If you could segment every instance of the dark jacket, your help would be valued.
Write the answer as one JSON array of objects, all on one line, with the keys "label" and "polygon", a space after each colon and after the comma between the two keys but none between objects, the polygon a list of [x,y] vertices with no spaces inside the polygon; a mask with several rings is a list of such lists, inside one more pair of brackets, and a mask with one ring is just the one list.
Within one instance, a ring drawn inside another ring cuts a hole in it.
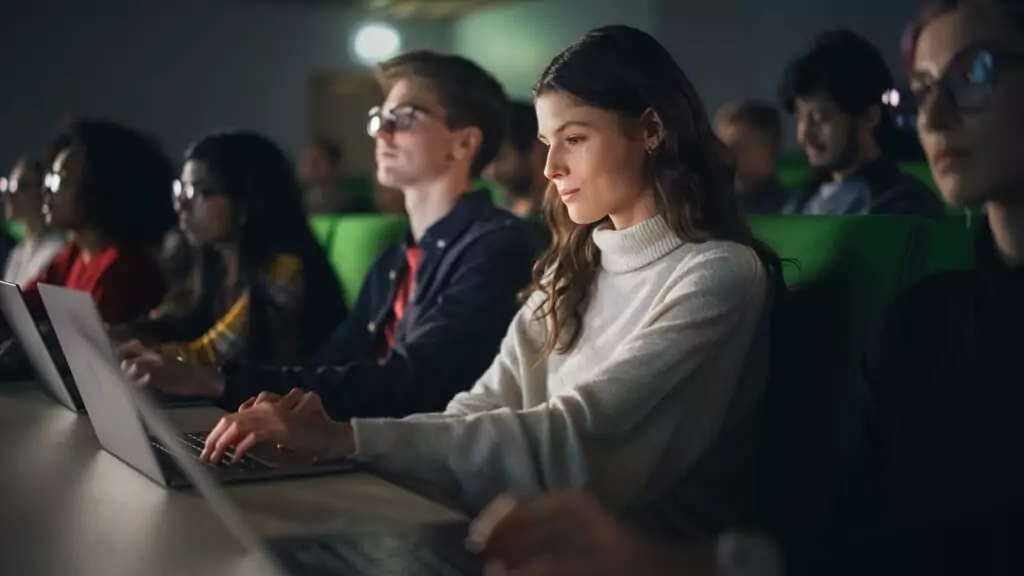
[{"label": "dark jacket", "polygon": [[836,574],[1024,574],[1024,557],[1020,550],[1021,520],[1024,516],[1024,373],[1020,359],[1024,316],[1024,266],[1008,267],[999,260],[986,225],[977,240],[977,267],[930,276],[896,300],[874,342],[865,366],[866,399],[860,411],[864,426],[837,502],[839,512],[829,525],[837,551],[829,552],[825,571]]},{"label": "dark jacket", "polygon": [[741,211],[747,215],[780,214],[792,195],[790,191],[783,187],[776,178],[772,177],[758,183],[750,190],[738,195],[738,201]]},{"label": "dark jacket", "polygon": [[384,360],[378,360],[384,336],[383,327],[391,320],[397,287],[406,267],[405,250],[411,239],[388,248],[371,267],[354,310],[307,366],[296,367],[241,365],[227,367],[225,403],[230,409],[261,390],[284,392],[295,386],[318,392],[329,414],[336,419],[359,417],[395,417],[443,410],[454,395],[471,387],[496,357],[500,343],[519,307],[518,292],[528,285],[538,242],[530,226],[510,213],[495,207],[486,191],[475,191],[461,198],[450,213],[428,229],[418,243],[423,251],[412,296],[396,329],[392,346]]},{"label": "dark jacket", "polygon": [[[828,212],[834,214],[885,214],[919,216],[931,218],[941,218],[945,216],[945,208],[938,196],[921,181],[902,172],[894,161],[884,157],[880,157],[863,166],[845,179],[838,194],[852,194],[847,207],[840,211]],[[830,183],[829,176],[822,174],[806,187],[797,192],[782,211],[788,214],[808,214],[809,205],[824,185]],[[864,189],[867,193],[861,194]]]}]

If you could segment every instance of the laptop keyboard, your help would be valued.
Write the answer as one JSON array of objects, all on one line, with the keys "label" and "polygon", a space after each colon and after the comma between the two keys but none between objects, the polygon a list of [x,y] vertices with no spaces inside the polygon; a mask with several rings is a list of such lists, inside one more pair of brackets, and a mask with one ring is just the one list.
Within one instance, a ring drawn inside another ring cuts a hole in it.
[{"label": "laptop keyboard", "polygon": [[[231,467],[236,469],[257,471],[270,469],[270,467],[264,463],[245,455],[237,462],[232,462],[233,451],[229,449],[224,455],[218,463],[206,463],[209,465],[219,467]],[[203,450],[206,439],[206,434],[198,433],[186,433],[178,438],[186,447],[190,453],[198,459]],[[157,441],[153,439],[152,444],[161,451],[170,454],[169,450]]]},{"label": "laptop keyboard", "polygon": [[483,574],[482,561],[466,549],[464,543],[467,532],[467,524],[426,526],[396,533],[369,533],[307,538],[296,538],[274,541],[271,546],[289,572],[312,576],[350,575],[455,576]]}]

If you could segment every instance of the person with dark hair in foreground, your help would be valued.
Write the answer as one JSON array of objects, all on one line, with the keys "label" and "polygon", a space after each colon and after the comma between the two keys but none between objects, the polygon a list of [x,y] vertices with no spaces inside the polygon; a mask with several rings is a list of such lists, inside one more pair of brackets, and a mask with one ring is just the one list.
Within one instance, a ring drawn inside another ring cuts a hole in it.
[{"label": "person with dark hair in foreground", "polygon": [[306,209],[310,214],[342,214],[375,212],[376,208],[370,195],[355,193],[351,190],[345,190],[343,181],[344,173],[344,155],[340,144],[334,140],[325,136],[317,136],[310,141],[302,156],[299,166],[299,179],[304,189],[304,201]]},{"label": "person with dark hair in foreground", "polygon": [[791,63],[784,73],[779,90],[782,107],[796,118],[797,138],[812,166],[818,170],[819,176],[804,189],[797,192],[783,210],[788,213],[803,214],[901,214],[941,218],[945,212],[937,196],[921,182],[901,172],[886,146],[893,140],[894,126],[882,103],[883,95],[894,87],[892,75],[878,50],[862,37],[849,30],[839,29],[820,35],[809,52]]},{"label": "person with dark hair in foreground", "polygon": [[320,458],[351,457],[373,468],[427,484],[474,512],[505,490],[531,497],[556,489],[585,489],[606,507],[646,532],[698,540],[752,520],[758,411],[768,372],[769,320],[774,300],[783,290],[779,258],[754,237],[737,208],[725,149],[714,136],[698,93],[670,55],[650,34],[623,25],[594,29],[553,59],[534,88],[540,138],[548,148],[545,172],[559,196],[545,207],[555,240],[536,267],[531,295],[508,329],[499,354],[469,392],[458,394],[444,412],[415,415],[403,420],[365,419],[337,422],[326,417],[316,394],[294,390],[283,398],[263,397],[222,419],[209,436],[203,456],[214,461],[234,446],[236,458],[256,442],[267,441]]},{"label": "person with dark hair in foreground", "polygon": [[42,209],[43,197],[43,182],[46,171],[40,159],[27,157],[19,160],[14,167],[9,178],[0,181],[0,193],[3,199],[6,220],[21,226],[23,237],[11,251],[4,268],[3,281],[23,285],[34,279],[47,267],[66,244],[63,234],[47,225]]},{"label": "person with dark hair in foreground", "polygon": [[443,409],[453,396],[469,388],[488,367],[518,307],[517,294],[527,285],[536,247],[530,226],[508,212],[494,207],[487,190],[471,190],[472,183],[497,152],[506,124],[506,98],[500,84],[474,63],[457,56],[416,50],[380,64],[379,77],[388,99],[370,111],[367,127],[376,144],[378,179],[385,185],[402,189],[412,230],[406,238],[385,250],[369,271],[353,311],[316,354],[300,365],[284,364],[253,358],[217,370],[192,364],[175,363],[149,373],[149,378],[187,379],[206,395],[220,397],[223,405],[236,408],[259,390],[285,392],[297,385],[316,391],[333,418],[400,416]]},{"label": "person with dark hair in foreground", "polygon": [[775,169],[781,141],[781,124],[779,112],[772,105],[762,102],[750,100],[726,104],[716,113],[714,127],[716,134],[732,152],[735,169],[735,186],[741,209],[745,214],[771,214],[780,212],[789,199],[790,192],[784,188],[775,177]]},{"label": "person with dark hair in foreground", "polygon": [[510,108],[510,119],[508,132],[496,158],[484,171],[484,177],[498,184],[509,197],[509,209],[518,216],[525,218],[542,218],[542,206],[548,182],[543,173],[546,156],[546,149],[537,137],[537,117],[532,104],[524,102],[512,102]]},{"label": "person with dark hair in foreground", "polygon": [[[174,195],[181,226],[190,244],[199,248],[193,301],[184,309],[165,306],[153,311],[147,320],[130,326],[128,330],[144,342],[130,342],[121,349],[134,375],[142,377],[153,367],[183,361],[221,367],[237,362],[300,363],[321,346],[347,313],[339,284],[324,252],[309,230],[291,163],[277,145],[257,133],[236,131],[214,134],[203,138],[187,150],[180,180],[175,182]],[[146,378],[148,384],[166,394],[190,396],[199,395],[191,378],[174,378],[166,371],[161,379]]]},{"label": "person with dark hair in foreground", "polygon": [[167,232],[176,223],[171,194],[174,171],[172,163],[154,140],[136,131],[108,121],[86,119],[73,122],[50,146],[55,155],[50,173],[46,175],[43,207],[47,224],[67,234],[70,242],[40,275],[22,287],[28,305],[35,314],[42,314],[43,309],[36,286],[42,282],[90,292],[105,322],[117,324],[140,318],[160,303],[166,291],[166,283],[155,256]]},{"label": "person with dark hair in foreground", "polygon": [[947,203],[957,207],[984,204],[987,219],[976,241],[977,259],[973,268],[930,276],[898,298],[885,318],[865,366],[868,400],[863,407],[864,435],[849,468],[847,487],[840,492],[839,511],[830,526],[839,549],[823,546],[821,563],[809,574],[1024,574],[1020,537],[1024,506],[1024,459],[1020,455],[1024,429],[1024,375],[1020,362],[1024,301],[1024,105],[1024,4],[997,0],[944,0],[931,3],[908,32],[906,60],[919,107],[918,132],[936,183]]}]

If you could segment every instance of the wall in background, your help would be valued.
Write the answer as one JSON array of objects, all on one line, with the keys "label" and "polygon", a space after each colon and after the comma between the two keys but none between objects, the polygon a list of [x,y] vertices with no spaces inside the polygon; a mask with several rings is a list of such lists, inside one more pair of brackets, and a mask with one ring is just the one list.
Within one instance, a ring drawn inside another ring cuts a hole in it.
[{"label": "wall in background", "polygon": [[[232,127],[254,129],[265,133],[296,154],[307,137],[307,89],[311,73],[321,70],[352,70],[360,68],[351,52],[351,32],[365,20],[357,13],[320,6],[249,5],[198,0],[36,0],[4,3],[0,11],[10,63],[4,70],[10,80],[0,95],[0,171],[4,172],[18,154],[43,146],[61,120],[69,115],[86,114],[113,118],[161,135],[171,156],[178,157],[190,141],[212,129]],[[396,23],[407,48],[426,47],[448,50],[451,46],[451,22],[404,21]]]},{"label": "wall in background", "polygon": [[510,96],[516,98],[529,98],[532,87],[541,71],[555,55],[590,29],[607,24],[626,24],[647,30],[651,29],[655,21],[655,2],[651,0],[544,0],[527,2],[477,12],[456,20],[453,31],[453,44],[457,52],[476,61],[493,73],[503,82]]}]

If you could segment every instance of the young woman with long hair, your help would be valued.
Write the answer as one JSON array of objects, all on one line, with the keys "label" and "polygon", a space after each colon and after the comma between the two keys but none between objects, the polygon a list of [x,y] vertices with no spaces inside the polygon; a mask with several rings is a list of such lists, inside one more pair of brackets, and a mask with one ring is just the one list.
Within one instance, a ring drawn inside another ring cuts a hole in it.
[{"label": "young woman with long hair", "polygon": [[537,265],[532,293],[510,328],[497,358],[471,391],[457,395],[444,413],[419,415],[400,420],[356,420],[339,424],[324,417],[317,396],[296,390],[281,398],[263,396],[223,419],[210,435],[205,456],[216,460],[232,445],[237,456],[258,441],[269,441],[323,458],[350,457],[379,469],[431,484],[474,511],[504,490],[527,495],[565,488],[582,488],[618,514],[649,530],[683,536],[706,535],[748,520],[753,508],[753,469],[758,407],[768,377],[769,313],[781,284],[780,263],[770,249],[755,239],[738,210],[724,148],[714,135],[695,89],[667,51],[648,34],[622,25],[594,30],[557,56],[542,74],[534,90],[540,140],[548,147],[545,174],[551,182],[545,203],[554,243]]}]

